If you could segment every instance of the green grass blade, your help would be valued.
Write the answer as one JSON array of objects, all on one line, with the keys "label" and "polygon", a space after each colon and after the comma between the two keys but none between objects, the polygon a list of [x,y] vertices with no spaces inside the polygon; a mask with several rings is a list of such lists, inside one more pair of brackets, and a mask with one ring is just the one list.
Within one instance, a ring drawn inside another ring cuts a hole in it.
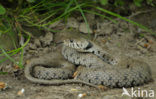
[{"label": "green grass blade", "polygon": [[74,0],[70,0],[70,1],[67,6],[64,12],[66,14],[73,3]]},{"label": "green grass blade", "polygon": [[4,75],[9,73],[8,72],[0,72],[0,75]]},{"label": "green grass blade", "polygon": [[99,13],[92,11],[87,10],[83,10],[83,11],[88,13],[97,15],[107,19],[113,22],[113,23],[117,23],[118,22],[110,17],[108,17]]},{"label": "green grass blade", "polygon": [[80,12],[84,20],[88,30],[88,34],[90,32],[89,29],[90,31],[89,26],[89,25],[83,11],[81,8],[80,4],[78,4],[77,0],[74,0],[75,4],[77,5]]},{"label": "green grass blade", "polygon": [[22,65],[17,63],[12,57],[11,58],[1,46],[0,48],[6,57],[15,64],[21,67],[24,67]]},{"label": "green grass blade", "polygon": [[21,53],[19,54],[21,54],[19,63],[19,67],[22,68],[23,68],[23,57],[24,51],[25,50],[21,49]]},{"label": "green grass blade", "polygon": [[111,15],[119,18],[133,24],[151,33],[152,33],[152,31],[146,27],[138,23],[128,19],[125,17],[120,16],[120,15],[113,12],[107,10],[99,7],[94,7],[97,9]]},{"label": "green grass blade", "polygon": [[[7,60],[9,58],[6,57],[2,59],[1,58],[0,63],[1,63]],[[20,51],[18,51],[11,53],[10,56],[13,56],[19,52]],[[4,56],[4,55],[3,54],[3,56]]]},{"label": "green grass blade", "polygon": [[77,6],[70,8],[65,14],[65,12],[56,18],[52,20],[52,21],[47,23],[46,25],[49,25],[63,18],[66,14],[71,13],[71,12],[77,10],[75,9],[79,9],[77,8],[80,6],[84,6],[86,4],[84,3],[82,4],[78,4],[80,5],[78,6],[77,4]]}]

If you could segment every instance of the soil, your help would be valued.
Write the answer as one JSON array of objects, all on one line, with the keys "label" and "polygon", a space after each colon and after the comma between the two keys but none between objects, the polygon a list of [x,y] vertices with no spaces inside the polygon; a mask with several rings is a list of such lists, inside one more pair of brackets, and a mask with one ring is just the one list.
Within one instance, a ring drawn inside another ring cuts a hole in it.
[{"label": "soil", "polygon": [[[76,18],[72,17],[72,22],[68,21],[66,25],[63,21],[56,22],[57,24],[49,27],[62,30],[61,32],[55,33],[50,33],[45,30],[46,34],[39,37],[33,38],[31,40],[25,49],[24,64],[33,57],[37,57],[44,54],[54,50],[58,49],[59,42],[67,37],[68,34],[72,35],[77,32],[76,36],[83,35],[87,35],[89,39],[93,35],[93,40],[97,42],[100,46],[107,50],[111,53],[116,56],[120,56],[122,54],[144,61],[150,65],[152,73],[153,81],[150,82],[141,86],[134,87],[134,89],[139,90],[148,90],[146,91],[155,90],[154,97],[149,99],[155,99],[156,95],[156,81],[155,83],[156,77],[156,40],[154,36],[137,27],[130,24],[126,22],[119,20],[117,24],[102,19],[98,19],[94,16],[89,19],[93,21],[88,23],[90,23],[90,28],[92,32],[89,32],[89,35],[85,33],[87,32],[86,28],[82,27],[83,22],[79,21],[80,18]],[[8,74],[0,75],[0,82],[7,84],[6,88],[2,89],[0,84],[1,91],[0,92],[0,99],[82,99],[80,98],[87,99],[132,99],[128,96],[122,96],[123,89],[119,88],[109,89],[111,88],[105,88],[99,92],[99,90],[85,85],[77,84],[69,84],[58,86],[54,86],[34,84],[29,81],[25,78],[23,73],[23,69],[19,69],[12,63],[8,61],[3,62],[5,63],[0,64],[0,70],[4,72],[8,72]],[[145,23],[146,25],[152,22],[151,26],[154,31],[156,30],[156,24],[155,20],[153,16],[152,17],[148,16],[149,21]],[[136,16],[143,25],[145,17],[138,17],[139,15]],[[146,14],[151,14],[156,13],[154,10],[153,12],[143,13]],[[126,88],[130,92],[132,88]],[[18,56],[15,56],[15,60],[19,58]],[[24,92],[20,91],[24,88]],[[91,15],[86,15],[89,16]]]}]

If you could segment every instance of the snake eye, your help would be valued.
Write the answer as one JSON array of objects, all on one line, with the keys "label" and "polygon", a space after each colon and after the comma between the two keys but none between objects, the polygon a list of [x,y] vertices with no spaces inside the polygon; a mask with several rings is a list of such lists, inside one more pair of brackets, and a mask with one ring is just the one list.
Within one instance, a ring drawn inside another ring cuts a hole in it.
[{"label": "snake eye", "polygon": [[73,40],[70,40],[71,43],[73,43]]},{"label": "snake eye", "polygon": [[92,43],[90,41],[88,44],[84,49],[85,50],[87,50],[93,47]]}]

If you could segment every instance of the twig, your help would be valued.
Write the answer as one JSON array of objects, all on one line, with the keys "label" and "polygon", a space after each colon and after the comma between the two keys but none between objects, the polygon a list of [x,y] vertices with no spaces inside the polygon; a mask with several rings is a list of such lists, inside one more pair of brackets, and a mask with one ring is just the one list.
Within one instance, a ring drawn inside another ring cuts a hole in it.
[{"label": "twig", "polygon": [[152,11],[154,10],[147,10],[145,11],[139,11],[135,13],[133,13],[129,16],[128,17],[130,20],[131,18],[143,13],[147,13]]}]

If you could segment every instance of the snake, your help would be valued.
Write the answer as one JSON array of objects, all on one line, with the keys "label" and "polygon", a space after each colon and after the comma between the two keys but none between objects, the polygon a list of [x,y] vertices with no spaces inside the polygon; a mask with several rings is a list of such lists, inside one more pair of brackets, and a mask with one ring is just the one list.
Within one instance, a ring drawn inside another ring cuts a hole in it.
[{"label": "snake", "polygon": [[[129,57],[123,55],[123,58],[119,58],[112,55],[103,49],[97,44],[93,41],[82,38],[70,38],[65,40],[64,40],[62,49],[61,53],[64,58],[65,59],[59,59],[58,55],[54,55],[54,53],[50,56],[46,55],[43,57],[32,60],[29,64],[26,65],[25,70],[25,75],[27,79],[35,83],[44,84],[58,85],[70,83],[78,83],[85,84],[91,86],[97,85],[101,85],[112,88],[116,88],[129,87],[141,85],[147,83],[152,80],[152,76],[150,68],[150,66],[145,62]],[[73,80],[72,76],[75,71],[76,66],[80,65],[84,67],[83,69],[78,71]],[[47,61],[47,57],[49,57],[48,59]]]}]

